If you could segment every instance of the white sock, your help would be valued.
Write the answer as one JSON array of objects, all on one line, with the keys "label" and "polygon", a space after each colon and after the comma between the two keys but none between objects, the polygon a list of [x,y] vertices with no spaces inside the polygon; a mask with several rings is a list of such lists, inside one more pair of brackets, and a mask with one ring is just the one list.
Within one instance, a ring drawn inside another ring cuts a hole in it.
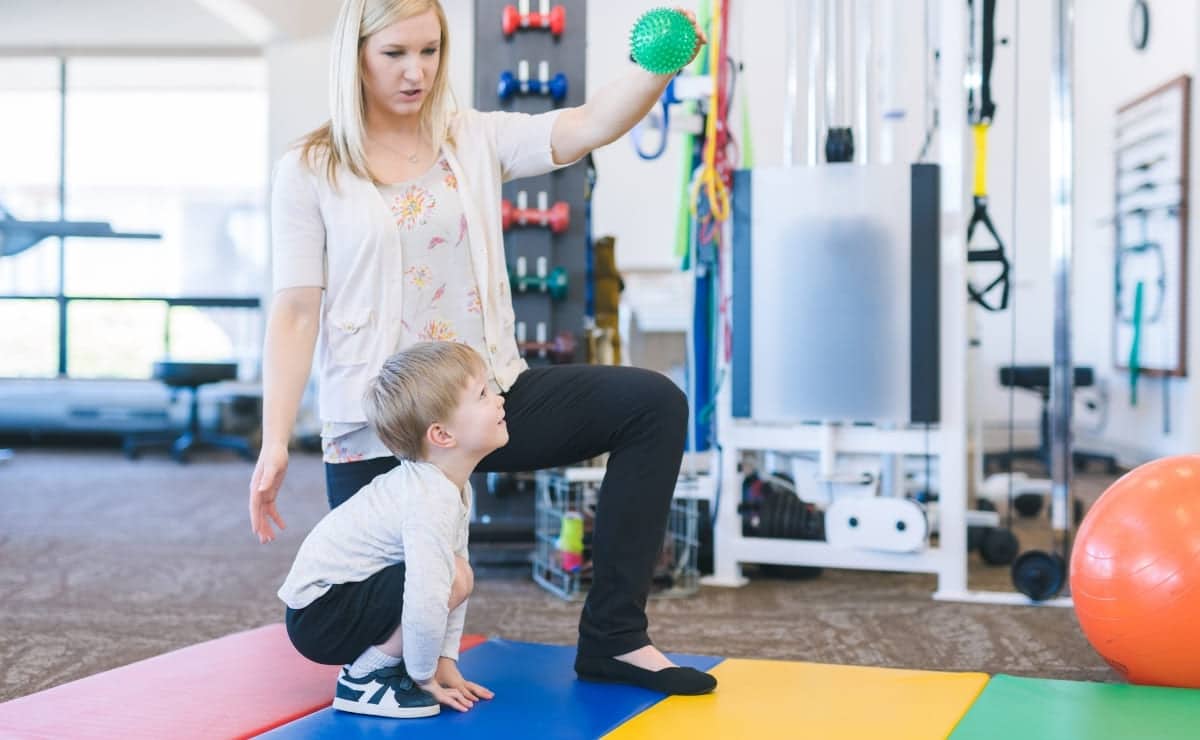
[{"label": "white sock", "polygon": [[371,645],[349,666],[349,675],[355,678],[361,678],[374,671],[398,665],[402,662],[402,658],[389,655]]}]

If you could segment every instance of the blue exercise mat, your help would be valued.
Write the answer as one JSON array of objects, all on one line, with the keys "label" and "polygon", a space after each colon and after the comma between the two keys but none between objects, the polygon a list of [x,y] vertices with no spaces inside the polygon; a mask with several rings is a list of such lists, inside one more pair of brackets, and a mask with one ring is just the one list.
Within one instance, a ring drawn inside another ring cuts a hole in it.
[{"label": "blue exercise mat", "polygon": [[[325,709],[259,736],[274,739],[342,738],[347,739],[387,738],[485,738],[532,737],[594,740],[665,698],[663,694],[629,686],[578,681],[573,670],[575,648],[492,640],[461,654],[460,668],[464,676],[495,691],[495,699],[479,702],[465,714],[444,707],[437,717],[414,719],[378,718]],[[677,664],[707,671],[723,660],[716,657],[670,654]]]}]

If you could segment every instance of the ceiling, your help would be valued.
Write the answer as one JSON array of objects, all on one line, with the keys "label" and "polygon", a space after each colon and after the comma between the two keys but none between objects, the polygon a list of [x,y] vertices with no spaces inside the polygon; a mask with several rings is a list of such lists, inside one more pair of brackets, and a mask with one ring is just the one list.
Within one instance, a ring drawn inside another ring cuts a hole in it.
[{"label": "ceiling", "polygon": [[275,41],[309,37],[329,33],[339,6],[338,0],[125,0],[3,0],[0,4],[0,53],[40,52],[62,49],[116,50],[185,48],[195,50],[211,49],[215,51],[261,47]]}]

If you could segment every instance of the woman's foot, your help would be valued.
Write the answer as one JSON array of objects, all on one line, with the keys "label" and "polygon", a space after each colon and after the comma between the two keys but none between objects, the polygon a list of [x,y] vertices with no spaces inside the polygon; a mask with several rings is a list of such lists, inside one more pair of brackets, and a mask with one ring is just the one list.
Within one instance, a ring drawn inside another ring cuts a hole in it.
[{"label": "woman's foot", "polygon": [[670,659],[653,645],[647,645],[636,650],[612,657],[616,660],[628,663],[636,667],[651,671],[656,671],[677,666]]},{"label": "woman's foot", "polygon": [[599,657],[577,656],[574,669],[581,680],[616,683],[633,685],[671,695],[693,695],[711,692],[717,685],[716,679],[707,673],[690,668],[678,667],[653,646],[646,646],[637,650],[614,657]]}]

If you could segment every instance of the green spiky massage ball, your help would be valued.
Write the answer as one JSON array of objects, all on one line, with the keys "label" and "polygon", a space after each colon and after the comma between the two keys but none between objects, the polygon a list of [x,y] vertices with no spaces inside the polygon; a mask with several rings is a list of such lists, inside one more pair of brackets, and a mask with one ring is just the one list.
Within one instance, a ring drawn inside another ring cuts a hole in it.
[{"label": "green spiky massage ball", "polygon": [[630,42],[632,56],[637,63],[654,74],[672,74],[680,70],[691,60],[697,40],[695,29],[687,17],[680,12],[667,8],[657,8],[647,12],[636,22],[631,32]]}]

